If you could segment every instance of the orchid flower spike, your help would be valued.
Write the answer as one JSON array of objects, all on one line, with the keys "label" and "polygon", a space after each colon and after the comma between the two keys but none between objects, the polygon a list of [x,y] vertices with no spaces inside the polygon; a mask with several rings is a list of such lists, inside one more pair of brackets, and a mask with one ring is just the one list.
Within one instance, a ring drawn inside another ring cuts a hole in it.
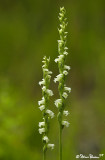
[{"label": "orchid flower spike", "polygon": [[48,68],[49,66],[50,58],[47,58],[46,55],[43,59],[42,63],[43,63],[42,69],[43,71],[43,77],[42,81],[39,82],[40,87],[41,85],[42,91],[42,99],[39,101],[38,102],[39,108],[42,112],[43,117],[43,121],[41,122],[39,122],[39,133],[42,134],[43,150],[44,155],[45,157],[45,153],[49,147],[50,148],[52,149],[54,148],[54,144],[49,144],[48,131],[49,133],[50,119],[52,119],[54,117],[54,113],[50,110],[49,111],[48,107],[50,96],[53,96],[53,94],[52,90],[49,89],[49,86],[52,72],[48,70],[50,69]]}]

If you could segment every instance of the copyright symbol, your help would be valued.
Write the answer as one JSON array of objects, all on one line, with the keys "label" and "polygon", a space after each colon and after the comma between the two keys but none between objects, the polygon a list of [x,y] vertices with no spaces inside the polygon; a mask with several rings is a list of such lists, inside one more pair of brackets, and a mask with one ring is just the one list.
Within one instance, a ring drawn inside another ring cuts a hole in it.
[{"label": "copyright symbol", "polygon": [[79,158],[81,156],[77,155],[76,154],[76,158]]}]

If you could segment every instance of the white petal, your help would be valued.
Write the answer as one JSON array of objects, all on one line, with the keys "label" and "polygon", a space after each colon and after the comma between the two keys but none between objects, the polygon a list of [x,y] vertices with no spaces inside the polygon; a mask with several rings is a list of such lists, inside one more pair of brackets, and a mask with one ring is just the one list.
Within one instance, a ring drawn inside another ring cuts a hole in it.
[{"label": "white petal", "polygon": [[64,51],[63,55],[64,53],[64,55],[68,55],[68,52]]},{"label": "white petal", "polygon": [[42,89],[44,91],[46,91],[46,86],[43,86]]},{"label": "white petal", "polygon": [[42,81],[39,82],[39,85],[44,85],[45,84],[45,80],[43,78]]},{"label": "white petal", "polygon": [[45,109],[45,105],[41,105],[39,108],[41,111]]},{"label": "white petal", "polygon": [[50,110],[46,110],[46,114],[47,112],[52,119],[54,117],[54,113]]},{"label": "white petal", "polygon": [[69,127],[69,124],[71,124],[67,121],[62,121],[62,125],[67,126],[65,127]]},{"label": "white petal", "polygon": [[70,66],[64,65],[64,69],[70,70]]},{"label": "white petal", "polygon": [[48,69],[45,69],[44,67],[43,71],[48,72]]},{"label": "white petal", "polygon": [[46,135],[45,137],[44,135],[43,140],[46,141],[47,144],[49,141],[48,137]]},{"label": "white petal", "polygon": [[45,100],[43,96],[41,101],[38,101],[39,106],[40,105],[44,105],[45,104]]},{"label": "white petal", "polygon": [[48,74],[52,74],[52,71],[48,71]]},{"label": "white petal", "polygon": [[68,116],[69,112],[64,110],[63,113],[63,115]]},{"label": "white petal", "polygon": [[67,75],[68,73],[65,69],[63,72],[64,75]]},{"label": "white petal", "polygon": [[59,59],[57,57],[54,61],[57,63]]},{"label": "white petal", "polygon": [[62,96],[66,99],[68,96],[69,95],[65,92],[63,92]]},{"label": "white petal", "polygon": [[39,128],[39,132],[41,135],[44,131],[45,133],[45,128]]},{"label": "white petal", "polygon": [[47,147],[53,149],[54,149],[54,146],[56,145],[52,144],[48,144]]},{"label": "white petal", "polygon": [[68,50],[68,48],[66,47],[63,49]]},{"label": "white petal", "polygon": [[47,89],[47,91],[45,92],[47,92],[49,96],[53,96],[53,94],[52,90]]},{"label": "white petal", "polygon": [[39,127],[44,127],[45,126],[45,122],[39,122]]},{"label": "white petal", "polygon": [[58,100],[54,100],[56,101],[54,102],[57,108],[61,105],[62,105],[62,99],[56,99]]},{"label": "white petal", "polygon": [[63,74],[59,74],[59,76],[58,74],[54,80],[55,84],[56,82],[61,80],[63,76]]},{"label": "white petal", "polygon": [[71,92],[71,88],[67,87],[64,87],[64,90],[69,92],[70,93]]}]

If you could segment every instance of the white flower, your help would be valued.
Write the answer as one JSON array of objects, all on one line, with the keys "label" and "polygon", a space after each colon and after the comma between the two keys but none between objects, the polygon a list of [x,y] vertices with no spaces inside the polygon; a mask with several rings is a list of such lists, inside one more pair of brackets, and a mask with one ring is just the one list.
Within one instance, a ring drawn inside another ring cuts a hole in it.
[{"label": "white flower", "polygon": [[48,144],[47,147],[53,149],[54,149],[54,144]]},{"label": "white flower", "polygon": [[64,57],[64,55],[59,55],[61,56],[57,56],[59,57],[55,59],[56,64],[58,62],[62,62],[62,61]]},{"label": "white flower", "polygon": [[62,96],[66,99],[68,96],[69,95],[65,92],[63,92]]},{"label": "white flower", "polygon": [[46,91],[46,86],[43,86],[42,89],[44,91]]},{"label": "white flower", "polygon": [[64,53],[64,55],[68,55],[68,52],[64,51],[63,55]]},{"label": "white flower", "polygon": [[68,73],[65,69],[63,72],[64,75],[67,75]]},{"label": "white flower", "polygon": [[52,90],[47,89],[47,91],[45,92],[47,92],[49,96],[53,96],[53,94]]},{"label": "white flower", "polygon": [[69,112],[64,110],[63,113],[63,115],[68,116]]},{"label": "white flower", "polygon": [[62,121],[62,125],[67,126],[65,127],[69,127],[69,124],[71,124],[67,121]]},{"label": "white flower", "polygon": [[44,73],[45,72],[48,72],[50,70],[43,68]]},{"label": "white flower", "polygon": [[49,141],[48,137],[46,135],[45,137],[44,135],[43,140],[46,141],[47,144]]},{"label": "white flower", "polygon": [[44,131],[45,133],[45,128],[39,128],[39,132],[41,135]]},{"label": "white flower", "polygon": [[68,32],[65,32],[65,34],[68,34]]},{"label": "white flower", "polygon": [[71,92],[71,88],[67,87],[64,87],[64,90],[69,92],[70,93]]},{"label": "white flower", "polygon": [[63,30],[62,29],[58,29],[60,35],[61,33],[62,35]]},{"label": "white flower", "polygon": [[48,74],[52,74],[52,71],[48,71]]},{"label": "white flower", "polygon": [[47,67],[46,66],[45,63],[42,67],[43,68]]},{"label": "white flower", "polygon": [[39,127],[44,127],[45,126],[45,122],[39,122]]},{"label": "white flower", "polygon": [[46,63],[46,61],[44,60],[41,62]]},{"label": "white flower", "polygon": [[43,78],[42,81],[39,82],[39,85],[44,85],[45,84],[45,80]]},{"label": "white flower", "polygon": [[49,75],[46,76],[50,79],[52,77]]},{"label": "white flower", "polygon": [[55,104],[58,109],[59,105],[63,104],[62,103],[62,99],[57,99],[56,101],[55,99]]},{"label": "white flower", "polygon": [[43,96],[41,101],[38,101],[38,104],[41,105],[45,104],[45,100]]},{"label": "white flower", "polygon": [[61,12],[65,10],[64,7],[60,7],[60,12]]},{"label": "white flower", "polygon": [[58,43],[64,43],[64,41],[62,40],[58,40]]},{"label": "white flower", "polygon": [[59,82],[63,76],[63,74],[59,74],[59,76],[58,74],[54,80],[55,84],[58,80]]},{"label": "white flower", "polygon": [[66,47],[63,49],[68,50],[68,48]]},{"label": "white flower", "polygon": [[47,112],[52,119],[54,117],[54,113],[50,110],[46,110],[46,114]]},{"label": "white flower", "polygon": [[64,69],[70,70],[70,66],[64,65]]},{"label": "white flower", "polygon": [[45,105],[41,105],[39,108],[41,111],[45,109]]}]

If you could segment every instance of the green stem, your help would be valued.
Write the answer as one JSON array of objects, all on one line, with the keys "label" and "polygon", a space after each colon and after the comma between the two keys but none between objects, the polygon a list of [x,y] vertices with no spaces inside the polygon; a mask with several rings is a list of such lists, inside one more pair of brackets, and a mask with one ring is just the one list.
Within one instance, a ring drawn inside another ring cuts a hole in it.
[{"label": "green stem", "polygon": [[62,160],[62,127],[60,123],[59,126],[59,160]]},{"label": "green stem", "polygon": [[46,160],[46,151],[43,151],[43,160]]}]

